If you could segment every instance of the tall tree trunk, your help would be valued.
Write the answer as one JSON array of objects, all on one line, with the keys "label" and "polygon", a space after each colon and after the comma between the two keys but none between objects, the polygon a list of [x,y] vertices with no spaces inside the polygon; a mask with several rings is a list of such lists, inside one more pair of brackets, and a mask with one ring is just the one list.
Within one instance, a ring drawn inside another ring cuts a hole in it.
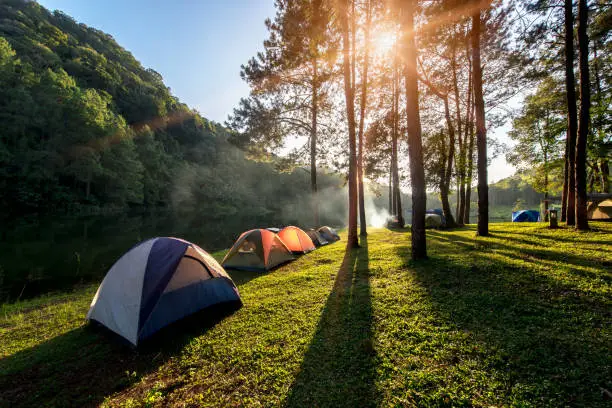
[{"label": "tall tree trunk", "polygon": [[367,230],[364,195],[363,172],[363,143],[364,125],[367,100],[369,57],[369,42],[371,18],[371,10],[370,3],[368,0],[367,5],[367,13],[365,31],[365,43],[364,60],[362,76],[360,107],[360,115],[358,141],[359,145],[358,158],[358,187],[359,205],[360,227],[360,236],[367,236]]},{"label": "tall tree trunk", "polygon": [[411,236],[412,244],[412,260],[426,259],[427,255],[425,222],[426,200],[426,192],[422,145],[422,141],[418,94],[417,59],[414,30],[414,6],[415,0],[404,0],[402,28],[405,41],[405,69],[406,107],[408,140],[412,195],[412,215]]},{"label": "tall tree trunk", "polygon": [[405,224],[405,219],[403,216],[403,211],[401,199],[401,190],[398,185],[398,187],[395,191],[395,198],[394,196],[395,201],[398,224],[399,224],[401,228],[403,228]]},{"label": "tall tree trunk", "polygon": [[564,6],[565,18],[565,75],[567,102],[568,118],[568,124],[566,150],[566,160],[567,178],[564,182],[567,186],[564,200],[567,225],[575,225],[575,151],[577,136],[577,115],[574,68],[574,42],[573,35],[574,21],[572,0],[565,0]]},{"label": "tall tree trunk", "polygon": [[[602,91],[600,70],[599,66],[600,64],[600,60],[598,55],[598,51],[597,40],[593,41],[593,63],[594,68],[596,96],[596,101],[597,105],[601,106],[602,102]],[[599,169],[601,190],[602,193],[610,193],[609,178],[609,166],[607,157],[600,157]]]},{"label": "tall tree trunk", "polygon": [[[460,207],[460,203],[461,191],[460,187],[461,185],[460,176],[457,172],[455,179],[456,179],[456,195],[455,212],[455,216],[456,222],[459,226],[461,224]],[[454,163],[458,163],[458,159],[456,158]]]},{"label": "tall tree trunk", "polygon": [[463,216],[465,209],[465,143],[462,137],[462,122],[460,104],[460,98],[456,66],[456,62],[455,43],[453,38],[453,50],[451,63],[453,84],[455,100],[455,104],[457,127],[457,139],[459,149],[455,165],[457,169],[457,190],[458,188],[456,219],[457,224],[462,225],[463,223]]},{"label": "tall tree trunk", "polygon": [[448,134],[448,153],[446,143],[443,136],[440,141],[440,153],[442,157],[439,186],[440,192],[440,198],[445,219],[446,219],[446,226],[451,227],[455,227],[456,225],[449,202],[449,196],[453,165],[453,160],[455,153],[455,133],[454,126],[452,121],[448,99],[448,94],[442,92],[435,85],[425,78],[421,77],[421,81],[439,98],[443,100],[444,106],[445,118]]},{"label": "tall tree trunk", "polygon": [[587,214],[586,164],[586,159],[587,139],[589,130],[590,108],[590,89],[588,51],[588,42],[589,42],[587,30],[588,18],[588,7],[587,0],[578,0],[578,34],[579,56],[580,80],[580,111],[577,140],[576,144],[575,173],[576,178],[575,183],[576,194],[575,201],[575,221],[577,230],[589,230]]},{"label": "tall tree trunk", "polygon": [[312,91],[311,121],[310,158],[311,189],[312,195],[312,205],[314,225],[316,226],[320,225],[318,199],[316,155],[317,139],[317,126],[318,104],[318,62],[316,57],[314,57],[312,62],[313,66]]},{"label": "tall tree trunk", "polygon": [[357,24],[356,19],[356,4],[357,0],[351,0],[351,21],[350,25],[351,41],[351,72],[353,96],[355,98],[356,90],[356,48],[357,50],[356,41]]},{"label": "tall tree trunk", "polygon": [[464,224],[470,224],[471,198],[473,175],[473,164],[474,148],[475,136],[473,128],[473,123],[470,123],[469,128],[470,141],[469,142],[467,162],[467,169],[466,192],[466,201],[464,217]]},{"label": "tall tree trunk", "polygon": [[397,216],[397,208],[396,191],[395,187],[397,178],[396,167],[397,163],[394,159],[396,156],[396,151],[392,146],[392,182],[390,190],[391,203],[392,212],[390,213],[394,216]]},{"label": "tall tree trunk", "polygon": [[448,158],[446,164],[446,169],[443,173],[443,182],[441,186],[441,199],[444,216],[446,220],[446,226],[450,228],[455,227],[456,225],[451,209],[448,196],[449,196],[450,185],[452,177],[453,160],[455,149],[455,132],[450,113],[450,110],[447,95],[444,99],[445,115],[448,129],[449,139]]},{"label": "tall tree trunk", "polygon": [[549,205],[549,174],[548,155],[546,150],[544,150],[544,172],[545,170],[544,179],[544,221],[549,223],[549,211],[548,213]]},{"label": "tall tree trunk", "polygon": [[[439,190],[439,197],[443,210],[443,214],[446,214],[449,207],[449,203],[448,199],[449,189],[446,183],[446,167],[448,162],[447,151],[445,136],[442,131],[439,138],[436,142],[438,145],[438,152],[440,159],[440,164],[438,168],[438,174],[439,182],[438,186]],[[447,104],[447,99],[443,99],[446,108]]]},{"label": "tall tree trunk", "polygon": [[468,87],[466,93],[467,104],[466,109],[466,119],[464,143],[465,147],[466,178],[465,183],[466,187],[465,196],[465,204],[463,216],[463,224],[470,224],[471,190],[472,182],[473,160],[474,134],[473,136],[473,114],[474,110],[472,82],[472,61],[469,52],[469,41],[466,41],[466,57],[468,61]]},{"label": "tall tree trunk", "polygon": [[568,191],[568,179],[569,173],[568,169],[569,163],[569,157],[568,157],[570,137],[569,136],[569,128],[566,137],[566,141],[564,158],[564,171],[562,193],[561,202],[562,200],[561,217],[561,222],[567,222],[567,213]]},{"label": "tall tree trunk", "polygon": [[393,202],[393,191],[392,187],[393,183],[393,163],[391,159],[390,162],[389,175],[388,198],[389,204],[388,206],[390,215],[394,215]]},{"label": "tall tree trunk", "polygon": [[396,46],[396,50],[394,58],[394,70],[393,79],[394,83],[393,106],[393,129],[392,133],[393,141],[393,153],[394,173],[393,196],[395,213],[399,225],[404,226],[405,222],[401,203],[400,182],[399,175],[398,152],[399,126],[399,98],[400,94],[399,67],[399,60]]},{"label": "tall tree trunk", "polygon": [[349,15],[348,0],[342,0],[341,4],[340,17],[342,28],[343,52],[343,67],[345,98],[347,114],[347,119],[349,139],[349,167],[348,176],[349,212],[348,229],[347,248],[354,248],[358,247],[357,223],[357,214],[356,151],[355,119],[353,86],[351,73],[350,47],[348,13]]},{"label": "tall tree trunk", "polygon": [[396,124],[396,114],[397,110],[396,103],[396,93],[397,93],[395,76],[396,72],[394,67],[393,69],[392,80],[392,112],[391,110],[392,118],[391,145],[391,173],[390,178],[391,182],[390,187],[390,200],[391,216],[397,216],[396,205],[396,197],[395,193],[396,179],[397,152],[396,147],[397,146],[396,142],[397,138],[396,131],[397,131]]},{"label": "tall tree trunk", "polygon": [[477,234],[480,236],[488,236],[488,195],[487,172],[487,149],[484,102],[482,86],[482,72],[480,54],[480,36],[481,30],[480,9],[472,15],[472,52],[473,74],[474,96],[478,161],[478,219]]}]

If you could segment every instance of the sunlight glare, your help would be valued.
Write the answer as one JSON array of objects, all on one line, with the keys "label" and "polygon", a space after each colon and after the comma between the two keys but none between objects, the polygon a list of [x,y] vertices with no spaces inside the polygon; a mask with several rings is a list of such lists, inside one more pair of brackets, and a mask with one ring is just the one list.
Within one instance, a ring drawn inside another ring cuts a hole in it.
[{"label": "sunlight glare", "polygon": [[372,45],[374,53],[380,55],[385,55],[391,52],[395,44],[396,37],[395,33],[388,31],[382,31],[375,34],[372,39]]}]

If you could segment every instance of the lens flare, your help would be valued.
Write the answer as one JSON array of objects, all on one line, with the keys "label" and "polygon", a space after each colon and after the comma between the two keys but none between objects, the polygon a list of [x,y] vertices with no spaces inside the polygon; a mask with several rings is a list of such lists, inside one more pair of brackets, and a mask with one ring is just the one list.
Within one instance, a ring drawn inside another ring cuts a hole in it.
[{"label": "lens flare", "polygon": [[372,48],[374,53],[380,55],[384,55],[389,54],[392,50],[394,46],[396,41],[396,37],[395,33],[387,31],[382,31],[375,34],[372,38]]}]

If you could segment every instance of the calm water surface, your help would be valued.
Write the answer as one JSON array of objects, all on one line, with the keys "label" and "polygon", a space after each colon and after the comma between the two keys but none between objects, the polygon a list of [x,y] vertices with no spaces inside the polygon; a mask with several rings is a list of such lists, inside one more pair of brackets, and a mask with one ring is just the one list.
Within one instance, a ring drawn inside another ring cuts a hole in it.
[{"label": "calm water surface", "polygon": [[[300,225],[298,220],[277,219],[269,216],[264,219],[237,217],[227,217],[223,219],[208,219],[205,214],[187,217],[168,212],[139,214],[119,214],[108,216],[25,218],[0,225],[0,303],[12,302],[50,292],[69,289],[75,285],[100,281],[118,258],[138,242],[157,236],[170,236],[179,237],[195,243],[210,252],[229,248],[243,231],[254,228],[288,225]],[[328,225],[334,225],[332,220],[327,220]]]},{"label": "calm water surface", "polygon": [[36,218],[22,219],[0,227],[0,303],[34,296],[53,291],[68,289],[77,284],[101,281],[106,272],[120,256],[138,242],[157,236],[171,236],[183,238],[197,244],[207,251],[212,252],[230,247],[241,232],[252,228],[282,225],[280,220],[243,219],[232,217],[222,220],[207,220],[205,216],[185,218],[171,213],[151,214],[74,217]]}]

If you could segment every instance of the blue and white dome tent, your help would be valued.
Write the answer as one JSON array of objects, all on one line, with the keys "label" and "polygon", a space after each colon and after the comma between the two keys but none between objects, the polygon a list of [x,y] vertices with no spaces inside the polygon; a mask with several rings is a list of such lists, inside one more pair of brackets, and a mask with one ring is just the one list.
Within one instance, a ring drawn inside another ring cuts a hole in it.
[{"label": "blue and white dome tent", "polygon": [[93,298],[87,319],[96,321],[124,338],[134,345],[170,324],[209,306],[227,302],[235,302],[241,305],[240,295],[234,283],[226,272],[213,257],[193,243],[176,238],[161,237],[148,240],[137,245],[124,254],[109,270]]},{"label": "blue and white dome tent", "polygon": [[537,210],[522,210],[518,211],[512,211],[512,222],[540,222],[540,212]]}]

